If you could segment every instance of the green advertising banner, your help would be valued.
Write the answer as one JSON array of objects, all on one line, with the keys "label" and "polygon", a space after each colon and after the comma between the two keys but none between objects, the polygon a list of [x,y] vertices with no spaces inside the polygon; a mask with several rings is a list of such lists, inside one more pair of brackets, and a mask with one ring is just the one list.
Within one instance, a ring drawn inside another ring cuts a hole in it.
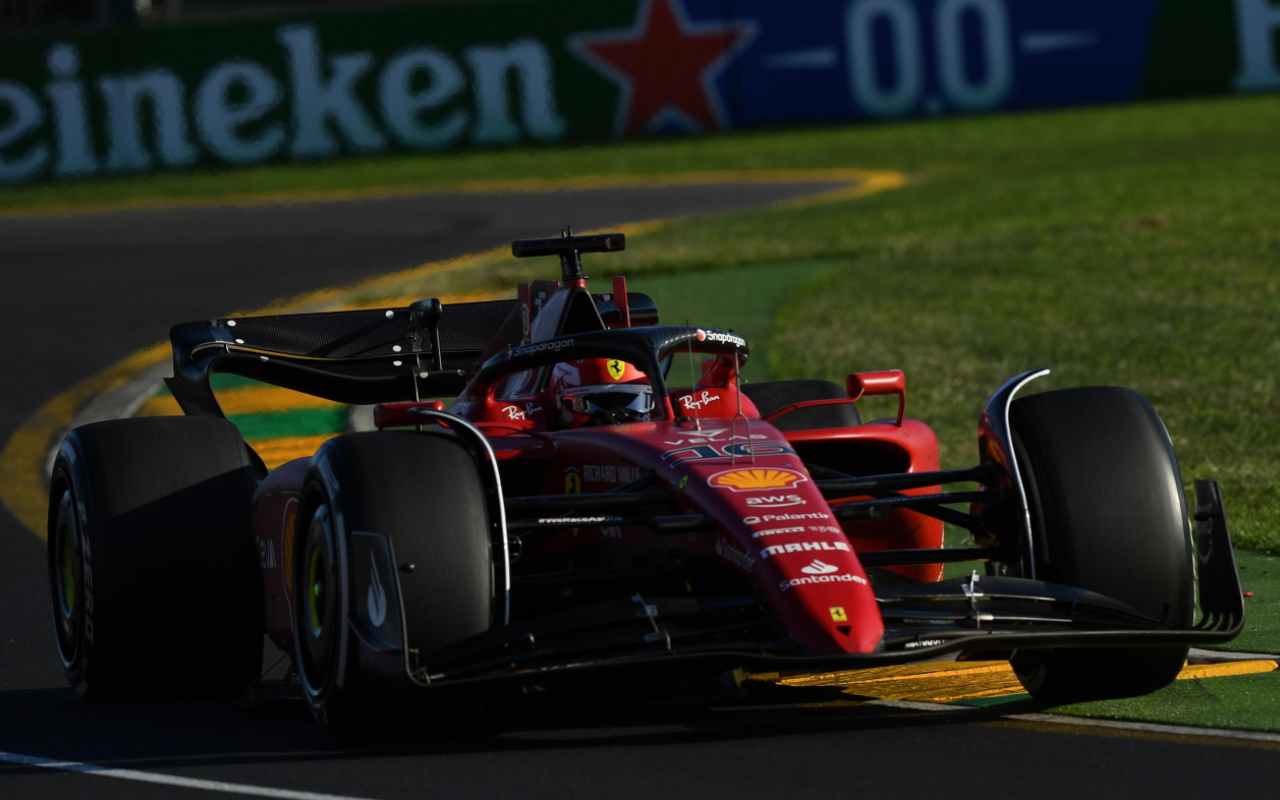
[{"label": "green advertising banner", "polygon": [[413,151],[606,140],[621,137],[1053,107],[1186,95],[1280,89],[1280,0],[1156,0],[1049,2],[1010,0],[822,0],[798,5],[766,0],[625,0],[606,2],[511,2],[173,28],[115,31],[63,39],[9,37],[0,56],[0,184]]},{"label": "green advertising banner", "polygon": [[[247,164],[409,150],[605,138],[610,130],[609,115],[600,109],[613,98],[609,81],[569,55],[563,45],[566,18],[541,12],[533,3],[488,4],[482,17],[455,7],[359,15],[325,15],[314,20],[130,31],[58,41],[7,41],[0,78],[0,181],[11,182],[192,167],[204,163]],[[610,6],[604,19],[588,5],[574,10],[574,24],[611,25],[621,9]]]}]

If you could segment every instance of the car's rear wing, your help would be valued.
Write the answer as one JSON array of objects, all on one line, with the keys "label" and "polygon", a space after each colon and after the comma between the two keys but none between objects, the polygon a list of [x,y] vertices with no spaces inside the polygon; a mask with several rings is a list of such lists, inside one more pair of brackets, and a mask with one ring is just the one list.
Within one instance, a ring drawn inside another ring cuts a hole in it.
[{"label": "car's rear wing", "polygon": [[[339,402],[360,404],[456,395],[489,356],[522,342],[524,327],[520,305],[516,299],[443,305],[431,298],[408,306],[349,311],[249,317],[227,317],[175,325],[170,332],[175,374],[166,381],[179,405],[189,415],[222,415],[209,383],[212,372],[230,373]],[[591,295],[606,325],[620,324],[623,310],[629,307],[631,317],[657,320],[656,306],[648,295],[628,292],[625,306],[609,295]]]}]

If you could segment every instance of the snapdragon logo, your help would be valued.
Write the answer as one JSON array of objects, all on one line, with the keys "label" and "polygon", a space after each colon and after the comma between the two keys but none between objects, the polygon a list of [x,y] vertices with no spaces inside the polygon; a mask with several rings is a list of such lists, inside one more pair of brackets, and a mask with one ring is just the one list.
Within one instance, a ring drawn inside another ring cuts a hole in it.
[{"label": "snapdragon logo", "polygon": [[556,108],[551,59],[544,44],[532,39],[467,47],[456,56],[426,44],[393,52],[383,59],[368,50],[326,53],[313,24],[281,26],[275,34],[286,69],[280,75],[255,60],[231,57],[187,78],[164,66],[96,77],[86,74],[76,45],[58,42],[46,51],[47,84],[38,88],[0,79],[0,182],[17,183],[47,174],[64,177],[188,167],[205,158],[232,164],[251,164],[284,156],[297,159],[327,158],[341,152],[376,153],[394,146],[431,151],[463,142],[489,144],[561,140],[568,126]]},{"label": "snapdragon logo", "polygon": [[729,344],[739,348],[746,348],[746,340],[743,338],[734,334],[721,331],[699,329],[696,334],[697,341],[709,341],[719,343]]},{"label": "snapdragon logo", "polygon": [[514,357],[521,357],[538,354],[544,352],[557,352],[569,348],[574,347],[577,342],[573,339],[564,339],[562,340],[554,340],[536,344],[528,345],[512,349],[510,352]]}]

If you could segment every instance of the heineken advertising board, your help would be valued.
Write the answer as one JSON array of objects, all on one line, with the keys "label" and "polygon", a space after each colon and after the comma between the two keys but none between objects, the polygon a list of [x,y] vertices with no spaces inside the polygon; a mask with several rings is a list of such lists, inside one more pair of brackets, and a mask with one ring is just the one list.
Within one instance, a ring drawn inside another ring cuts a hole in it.
[{"label": "heineken advertising board", "polygon": [[1280,89],[1280,3],[1275,0],[1075,0],[1071,2],[1016,0],[651,0],[530,2],[517,2],[103,33],[62,39],[6,38],[0,56],[0,182],[7,183],[450,148],[595,141],[625,137],[1105,103],[1179,95]]}]

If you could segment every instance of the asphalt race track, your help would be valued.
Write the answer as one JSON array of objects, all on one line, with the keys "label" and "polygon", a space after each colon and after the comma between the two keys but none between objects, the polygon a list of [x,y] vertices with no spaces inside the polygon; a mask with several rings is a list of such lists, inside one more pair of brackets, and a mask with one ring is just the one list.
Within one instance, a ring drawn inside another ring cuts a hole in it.
[{"label": "asphalt race track", "polygon": [[[1094,731],[904,708],[776,705],[713,710],[691,702],[635,702],[631,683],[574,707],[554,699],[513,712],[477,706],[475,714],[508,714],[508,733],[490,740],[458,740],[447,718],[422,717],[422,741],[388,747],[342,750],[315,727],[299,704],[280,703],[252,709],[214,706],[87,706],[65,687],[52,639],[43,542],[0,510],[0,798],[231,796],[428,798],[487,797],[897,797],[979,796],[1040,797],[1225,797],[1244,792],[1275,796],[1277,744],[1265,742],[1210,742],[1157,734]],[[829,187],[810,183],[420,197],[259,207],[160,210],[0,219],[0,327],[6,345],[0,351],[0,441],[6,440],[45,400],[141,347],[163,339],[171,322],[257,306],[297,293],[498,245],[514,238],[553,234],[564,224],[587,228],[670,215],[752,206]]]}]

